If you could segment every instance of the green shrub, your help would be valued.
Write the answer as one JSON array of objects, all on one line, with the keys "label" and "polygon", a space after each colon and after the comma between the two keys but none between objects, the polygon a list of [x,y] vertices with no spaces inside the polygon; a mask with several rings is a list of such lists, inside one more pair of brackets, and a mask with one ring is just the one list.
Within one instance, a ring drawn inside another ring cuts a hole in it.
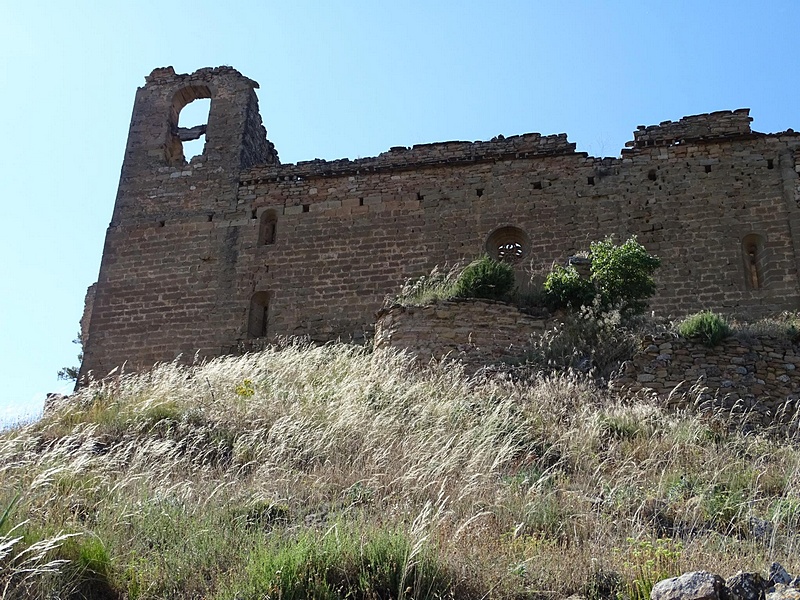
[{"label": "green shrub", "polygon": [[617,246],[610,237],[591,244],[590,260],[591,262],[589,279],[582,278],[573,266],[554,268],[545,281],[544,286],[547,300],[552,308],[568,308],[574,310],[590,305],[596,300],[598,307],[602,312],[616,307],[626,316],[643,313],[647,306],[647,300],[655,293],[656,287],[653,274],[660,264],[660,259],[647,253],[646,249],[636,241],[635,235]]},{"label": "green shrub", "polygon": [[461,298],[479,298],[500,300],[505,297],[512,291],[515,281],[514,269],[510,264],[496,260],[485,255],[466,266],[458,278],[454,290],[454,296]]},{"label": "green shrub", "polygon": [[575,268],[571,265],[566,267],[555,266],[545,281],[544,286],[548,303],[557,308],[569,308],[576,311],[583,306],[590,306],[595,296],[595,288],[590,280],[582,278]]},{"label": "green shrub", "polygon": [[514,269],[510,264],[498,261],[485,255],[465,266],[457,264],[448,269],[441,269],[437,266],[427,275],[407,280],[398,296],[391,298],[388,302],[408,306],[420,306],[443,300],[449,300],[455,298],[481,298],[498,300],[509,298],[515,283]]},{"label": "green shrub", "polygon": [[627,559],[624,564],[629,578],[625,586],[625,591],[620,595],[631,600],[648,600],[653,587],[658,582],[664,579],[679,576],[681,571],[679,563],[683,548],[682,542],[663,538],[656,539],[655,543],[648,541],[638,541],[628,538],[629,547],[623,551]]},{"label": "green shrub", "polygon": [[233,582],[230,590],[222,591],[220,597],[247,600],[269,597],[290,600],[352,598],[414,598],[425,599],[452,597],[454,586],[446,568],[438,560],[434,549],[427,543],[415,543],[404,533],[387,529],[381,529],[360,533],[347,526],[336,524],[324,534],[311,531],[302,532],[295,538],[272,537],[251,554],[242,579]]},{"label": "green shrub", "polygon": [[705,345],[711,347],[718,345],[733,332],[724,317],[711,311],[702,311],[688,317],[679,324],[678,329],[678,333],[682,336],[688,338],[698,338]]}]

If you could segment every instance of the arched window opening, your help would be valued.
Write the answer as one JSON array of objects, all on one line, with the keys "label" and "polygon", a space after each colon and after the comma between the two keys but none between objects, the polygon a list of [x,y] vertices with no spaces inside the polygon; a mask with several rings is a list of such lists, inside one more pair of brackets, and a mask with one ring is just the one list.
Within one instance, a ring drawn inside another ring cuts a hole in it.
[{"label": "arched window opening", "polygon": [[183,145],[183,152],[185,160],[189,163],[196,156],[202,155],[204,152],[206,139],[206,131],[211,102],[210,98],[204,98],[193,101],[182,109],[179,115],[178,131]]},{"label": "arched window opening", "polygon": [[511,263],[515,263],[523,259],[528,255],[530,247],[530,241],[528,235],[520,229],[512,226],[507,226],[494,230],[487,239],[485,247],[488,254],[497,260]]},{"label": "arched window opening", "polygon": [[267,336],[268,332],[268,314],[270,294],[265,291],[258,291],[252,297],[250,303],[248,319],[248,338],[262,338]]},{"label": "arched window opening", "polygon": [[260,217],[259,228],[259,232],[258,245],[270,245],[275,243],[276,236],[277,218],[275,211],[269,210],[262,213]]},{"label": "arched window opening", "polygon": [[211,107],[211,92],[207,86],[190,86],[181,89],[174,95],[169,117],[170,128],[169,139],[166,150],[166,158],[169,165],[180,166],[195,157],[204,153],[208,118]]},{"label": "arched window opening", "polygon": [[764,251],[765,241],[764,237],[758,234],[749,234],[742,239],[742,251],[744,266],[746,287],[753,290],[762,289],[765,284],[765,253]]}]

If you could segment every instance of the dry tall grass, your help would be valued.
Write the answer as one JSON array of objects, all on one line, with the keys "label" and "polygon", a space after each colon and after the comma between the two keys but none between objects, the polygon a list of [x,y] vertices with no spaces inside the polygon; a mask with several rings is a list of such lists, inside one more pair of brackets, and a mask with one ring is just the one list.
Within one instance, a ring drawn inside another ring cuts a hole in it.
[{"label": "dry tall grass", "polygon": [[221,358],[199,366],[161,365],[149,373],[93,384],[37,423],[18,427],[0,435],[0,510],[10,507],[0,525],[0,592],[4,598],[336,598],[534,598],[642,596],[654,578],[701,567],[727,575],[741,569],[761,569],[774,559],[797,571],[800,453],[794,441],[731,431],[720,415],[703,418],[667,412],[647,398],[611,396],[578,376],[535,376],[526,381],[468,379],[455,364],[420,370],[404,355],[337,345],[314,347],[296,345],[241,357]]}]

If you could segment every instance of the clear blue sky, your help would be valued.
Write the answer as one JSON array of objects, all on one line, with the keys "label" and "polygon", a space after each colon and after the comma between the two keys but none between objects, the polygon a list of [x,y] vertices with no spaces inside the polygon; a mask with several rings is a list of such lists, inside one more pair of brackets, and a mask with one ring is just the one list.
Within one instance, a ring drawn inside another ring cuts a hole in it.
[{"label": "clear blue sky", "polygon": [[526,132],[567,133],[580,151],[616,157],[636,126],[717,110],[751,107],[755,130],[771,132],[800,127],[800,1],[700,2],[439,1],[223,1],[213,0],[131,2],[0,0],[0,194],[3,220],[0,309],[0,420],[38,411],[46,392],[66,389],[55,377],[59,368],[76,362],[75,338],[86,289],[97,277],[105,230],[110,220],[135,90],[154,67],[172,65],[180,73],[206,66],[231,65],[262,84],[259,93],[263,120],[283,162],[376,155],[392,146],[457,139],[474,140]]}]

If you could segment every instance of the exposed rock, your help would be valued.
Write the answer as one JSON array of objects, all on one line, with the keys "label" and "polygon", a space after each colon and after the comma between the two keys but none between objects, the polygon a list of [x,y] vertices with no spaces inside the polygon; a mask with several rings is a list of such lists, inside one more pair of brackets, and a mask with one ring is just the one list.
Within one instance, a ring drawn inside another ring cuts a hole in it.
[{"label": "exposed rock", "polygon": [[790,585],[792,578],[779,562],[773,562],[770,567],[769,576],[769,580],[774,584]]},{"label": "exposed rock", "polygon": [[779,583],[775,585],[774,590],[765,595],[766,600],[800,600],[800,590],[794,587],[792,587]]},{"label": "exposed rock", "polygon": [[750,530],[750,536],[754,539],[767,543],[772,535],[775,527],[771,521],[759,518],[754,516],[750,516],[748,521]]},{"label": "exposed rock", "polygon": [[727,579],[726,584],[728,591],[728,600],[763,600],[765,593],[765,589],[769,588],[769,582],[764,580],[760,574],[739,571],[737,574]]},{"label": "exposed rock", "polygon": [[662,580],[653,587],[651,593],[651,600],[724,600],[725,582],[719,575],[703,571],[696,571],[684,574],[678,577]]},{"label": "exposed rock", "polygon": [[793,579],[780,563],[774,562],[770,565],[769,576],[765,579],[761,574],[740,571],[725,581],[718,575],[703,571],[689,572],[678,577],[662,580],[653,587],[650,600],[800,600],[800,577]]}]

